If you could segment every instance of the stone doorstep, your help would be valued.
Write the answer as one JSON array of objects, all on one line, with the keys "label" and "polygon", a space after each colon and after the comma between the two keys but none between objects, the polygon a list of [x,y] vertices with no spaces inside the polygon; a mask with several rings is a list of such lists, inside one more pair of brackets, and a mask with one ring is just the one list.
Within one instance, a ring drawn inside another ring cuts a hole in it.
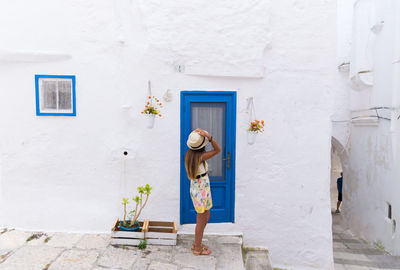
[{"label": "stone doorstep", "polygon": [[212,269],[223,270],[227,269],[232,270],[244,270],[243,257],[242,251],[243,237],[243,233],[225,233],[221,234],[217,233],[205,233],[202,241],[211,248],[212,252],[210,256],[193,256],[190,251],[191,245],[194,239],[194,232],[183,232],[178,233],[177,240],[178,245],[175,251],[174,259],[176,260],[177,264],[183,267],[191,267],[191,263],[197,269]]}]

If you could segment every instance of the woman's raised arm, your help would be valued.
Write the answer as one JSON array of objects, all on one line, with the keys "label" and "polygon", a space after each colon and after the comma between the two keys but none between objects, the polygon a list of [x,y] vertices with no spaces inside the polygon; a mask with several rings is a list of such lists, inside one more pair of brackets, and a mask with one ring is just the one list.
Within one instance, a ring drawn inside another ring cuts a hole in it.
[{"label": "woman's raised arm", "polygon": [[205,137],[211,142],[213,149],[213,150],[206,152],[203,155],[202,153],[201,159],[203,160],[207,160],[218,154],[220,151],[221,153],[221,148],[217,142],[212,138],[208,132],[198,128],[198,129],[194,130],[197,132],[201,135]]}]

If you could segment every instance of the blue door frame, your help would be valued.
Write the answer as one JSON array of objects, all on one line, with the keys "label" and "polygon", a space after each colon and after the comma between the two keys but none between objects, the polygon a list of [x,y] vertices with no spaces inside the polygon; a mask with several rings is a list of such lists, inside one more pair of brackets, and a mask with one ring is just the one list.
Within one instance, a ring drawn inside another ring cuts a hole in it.
[{"label": "blue door frame", "polygon": [[180,175],[180,224],[196,223],[196,213],[193,207],[189,192],[190,186],[190,181],[187,177],[184,162],[184,155],[188,149],[186,141],[191,131],[190,121],[191,117],[191,103],[210,103],[217,102],[226,104],[226,114],[225,149],[222,149],[222,157],[226,158],[229,151],[230,155],[230,168],[225,167],[225,181],[213,181],[210,179],[211,189],[213,200],[221,200],[217,196],[223,197],[224,207],[212,207],[210,222],[214,223],[223,222],[234,222],[235,184],[235,172],[236,126],[236,92],[232,91],[181,91],[181,145],[180,154],[181,158]]}]

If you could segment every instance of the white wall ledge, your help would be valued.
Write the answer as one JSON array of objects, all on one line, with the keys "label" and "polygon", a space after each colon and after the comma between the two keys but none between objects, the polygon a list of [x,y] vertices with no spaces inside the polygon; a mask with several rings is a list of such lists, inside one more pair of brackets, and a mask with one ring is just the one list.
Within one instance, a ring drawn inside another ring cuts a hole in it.
[{"label": "white wall ledge", "polygon": [[11,63],[9,62],[26,63],[30,63],[35,62],[33,63],[47,62],[64,61],[72,59],[72,55],[63,52],[41,51],[24,51],[8,50],[0,49],[0,63],[2,62]]}]

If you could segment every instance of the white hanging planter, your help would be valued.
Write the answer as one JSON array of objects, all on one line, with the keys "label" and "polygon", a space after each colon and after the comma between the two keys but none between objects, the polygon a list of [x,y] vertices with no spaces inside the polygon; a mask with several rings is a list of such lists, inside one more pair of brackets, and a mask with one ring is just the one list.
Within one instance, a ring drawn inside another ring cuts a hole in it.
[{"label": "white hanging planter", "polygon": [[145,118],[147,118],[147,128],[152,128],[154,127],[155,117],[157,115],[153,114],[144,114]]},{"label": "white hanging planter", "polygon": [[256,131],[248,131],[247,136],[247,141],[249,145],[251,145],[255,143],[257,136],[258,132]]}]

